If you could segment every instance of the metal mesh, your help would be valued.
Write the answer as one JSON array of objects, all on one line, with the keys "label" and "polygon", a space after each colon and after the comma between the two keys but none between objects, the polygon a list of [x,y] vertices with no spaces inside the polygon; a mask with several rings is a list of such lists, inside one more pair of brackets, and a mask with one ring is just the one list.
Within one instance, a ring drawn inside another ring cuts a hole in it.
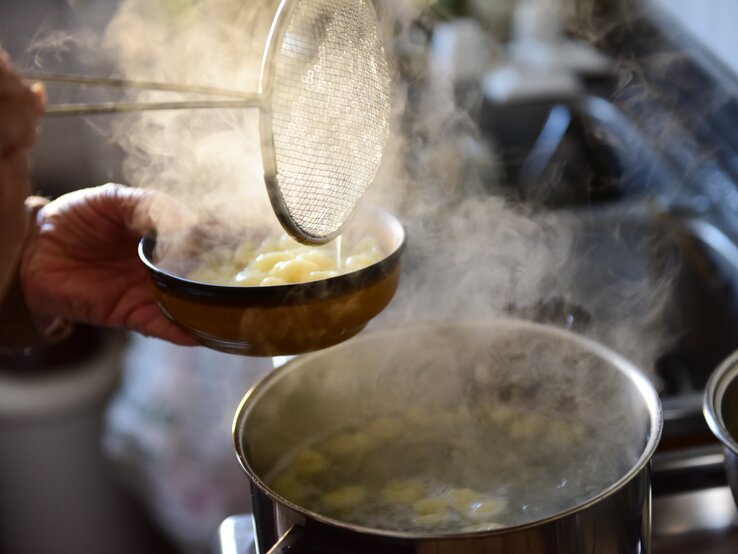
[{"label": "metal mesh", "polygon": [[277,168],[277,182],[290,220],[309,237],[327,237],[341,228],[376,175],[389,130],[390,102],[390,78],[374,10],[369,0],[300,0],[294,7],[279,51],[273,66],[272,122]]}]

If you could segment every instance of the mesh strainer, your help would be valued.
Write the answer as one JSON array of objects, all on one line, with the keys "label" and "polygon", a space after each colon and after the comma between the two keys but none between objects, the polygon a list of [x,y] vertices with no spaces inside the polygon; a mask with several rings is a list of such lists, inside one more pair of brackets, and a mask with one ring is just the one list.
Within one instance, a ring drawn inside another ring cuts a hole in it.
[{"label": "mesh strainer", "polygon": [[[282,0],[275,15],[265,47],[258,94],[236,94],[239,100],[219,100],[147,103],[117,103],[50,106],[47,114],[106,113],[158,109],[236,107],[259,107],[263,165],[267,187],[273,208],[283,227],[301,242],[316,244],[328,242],[339,234],[377,172],[389,131],[390,103],[390,78],[372,0]],[[80,79],[76,83],[115,85],[234,96],[229,91],[163,84]],[[48,77],[27,75],[42,80],[68,83],[76,81],[64,76]]]},{"label": "mesh strainer", "polygon": [[285,13],[277,16],[269,38],[262,75],[262,91],[269,98],[270,110],[264,110],[261,120],[262,148],[267,184],[273,206],[283,225],[302,241],[323,242],[336,236],[375,177],[389,131],[389,73],[376,23],[376,15],[369,0],[302,0],[282,3]]}]

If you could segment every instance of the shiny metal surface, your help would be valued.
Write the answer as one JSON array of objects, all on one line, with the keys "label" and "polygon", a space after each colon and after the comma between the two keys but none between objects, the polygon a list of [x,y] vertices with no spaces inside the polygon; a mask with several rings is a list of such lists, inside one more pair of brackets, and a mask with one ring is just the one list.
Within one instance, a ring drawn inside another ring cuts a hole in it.
[{"label": "shiny metal surface", "polygon": [[723,362],[710,378],[705,391],[704,410],[704,415],[711,430],[724,446],[725,466],[728,482],[738,506],[738,443],[735,438],[738,430],[738,380],[738,352],[736,352]]},{"label": "shiny metal surface", "polygon": [[[738,513],[735,508],[729,488],[725,486],[672,495],[657,497],[653,500],[652,554],[735,554],[738,550]],[[252,518],[250,514],[241,514],[228,517],[220,527],[218,547],[220,554],[254,554],[255,550]]]},{"label": "shiny metal surface", "polygon": [[[304,536],[300,537],[303,548],[292,552],[336,552],[347,553],[446,554],[507,554],[511,553],[542,554],[647,554],[651,553],[649,532],[651,520],[650,499],[650,483],[647,469],[643,469],[640,473],[614,493],[590,506],[563,517],[546,522],[502,532],[441,537],[394,538],[360,531],[347,531],[303,516],[283,504],[273,503],[271,514],[279,536],[269,537],[256,528],[256,553],[261,554],[276,554],[280,550],[274,550],[284,535],[296,526],[304,528]],[[252,493],[265,496],[262,492],[253,490],[256,486],[252,484]]]},{"label": "shiny metal surface", "polygon": [[728,487],[719,487],[654,498],[653,509],[653,554],[735,554],[738,550],[738,514]]},{"label": "shiny metal surface", "polygon": [[725,486],[727,484],[724,466],[724,456],[722,447],[718,444],[709,445],[661,451],[657,452],[652,461],[652,478],[654,495],[661,496],[676,494]]},{"label": "shiny metal surface", "polygon": [[[299,358],[266,377],[247,394],[234,421],[234,441],[239,460],[252,482],[259,553],[267,552],[288,529],[298,522],[321,542],[328,538],[352,552],[362,544],[370,551],[395,549],[399,552],[459,553],[484,551],[489,554],[512,552],[578,554],[620,554],[649,552],[650,504],[650,477],[648,465],[661,433],[660,403],[652,385],[630,364],[612,352],[588,340],[548,326],[512,320],[504,320],[479,324],[442,325],[367,335],[338,347]],[[477,365],[495,385],[498,375],[514,375],[524,381],[541,374],[541,362],[550,370],[552,358],[565,352],[569,360],[586,358],[584,366],[567,365],[567,372],[547,372],[547,392],[568,390],[563,381],[584,379],[586,374],[608,383],[607,410],[603,411],[601,402],[587,414],[596,419],[598,413],[628,411],[619,418],[621,434],[637,445],[641,455],[630,471],[615,483],[591,499],[546,519],[494,532],[461,534],[405,533],[366,528],[334,520],[294,505],[271,491],[262,478],[299,441],[338,420],[350,425],[352,418],[387,413],[415,400],[420,388],[425,403],[455,402],[479,386],[465,379],[463,352],[477,359],[484,353],[495,352],[495,363]],[[436,357],[442,352],[459,363],[459,371],[449,371],[449,364],[424,365],[429,356]],[[513,344],[525,349],[508,358],[506,347]],[[536,353],[537,363],[532,363],[528,351]],[[423,381],[433,387],[421,387]]]},{"label": "shiny metal surface", "polygon": [[50,116],[109,114],[155,110],[192,109],[216,109],[250,107],[259,106],[262,100],[261,95],[213,87],[122,79],[110,79],[68,74],[47,74],[35,72],[21,72],[23,79],[58,85],[78,85],[87,87],[94,86],[109,88],[152,90],[236,98],[240,100],[194,100],[159,102],[108,102],[88,104],[55,104],[46,106],[44,116]]},{"label": "shiny metal surface", "polygon": [[60,104],[49,107],[45,112],[45,116],[94,115],[166,110],[216,109],[251,108],[258,107],[257,100],[195,100],[191,101],[151,102],[113,102],[94,104]]},{"label": "shiny metal surface", "polygon": [[[738,550],[738,512],[734,506],[729,488],[724,486],[678,494],[655,497],[653,503],[652,554],[735,554]],[[219,554],[254,554],[252,518],[248,513],[229,517],[222,523],[219,535]]]},{"label": "shiny metal surface", "polygon": [[704,415],[711,430],[726,448],[733,454],[738,454],[738,443],[729,428],[731,417],[737,412],[733,402],[738,394],[735,381],[738,374],[738,351],[723,362],[713,374],[708,382],[705,392],[704,401]]},{"label": "shiny metal surface", "polygon": [[254,95],[249,93],[216,87],[193,85],[188,85],[128,79],[100,78],[80,75],[36,72],[32,71],[22,71],[18,73],[24,80],[58,84],[69,85],[101,86],[99,87],[166,91],[212,95],[245,99],[251,99]]},{"label": "shiny metal surface", "polygon": [[228,517],[219,525],[217,539],[219,554],[253,554],[255,550],[253,529],[254,525],[251,514],[241,514]]},{"label": "shiny metal surface", "polygon": [[335,238],[348,220],[377,173],[389,133],[391,84],[390,73],[373,4],[367,0],[297,0],[279,13],[269,38],[262,76],[262,86],[268,86],[268,107],[261,119],[264,164],[270,198],[276,214],[289,233],[302,242],[323,243]]}]

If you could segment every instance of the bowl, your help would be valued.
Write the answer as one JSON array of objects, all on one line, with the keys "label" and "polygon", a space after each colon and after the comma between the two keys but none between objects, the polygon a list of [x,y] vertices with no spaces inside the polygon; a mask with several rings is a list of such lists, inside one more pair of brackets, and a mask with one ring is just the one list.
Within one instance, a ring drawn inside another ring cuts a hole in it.
[{"label": "bowl", "polygon": [[157,304],[164,315],[204,346],[229,353],[252,356],[274,356],[299,354],[335,345],[355,335],[386,307],[394,295],[399,281],[401,256],[404,250],[406,237],[404,228],[394,216],[380,208],[364,208],[350,224],[351,231],[360,230],[375,237],[387,254],[385,258],[363,269],[323,280],[287,285],[246,287],[209,284],[190,280],[158,267],[155,255],[156,238],[146,237],[139,243],[139,256],[149,272]]},{"label": "bowl", "polygon": [[713,433],[722,443],[725,457],[724,465],[733,497],[738,508],[738,350],[725,360],[712,374],[706,386],[704,399],[703,412],[708,425]]}]

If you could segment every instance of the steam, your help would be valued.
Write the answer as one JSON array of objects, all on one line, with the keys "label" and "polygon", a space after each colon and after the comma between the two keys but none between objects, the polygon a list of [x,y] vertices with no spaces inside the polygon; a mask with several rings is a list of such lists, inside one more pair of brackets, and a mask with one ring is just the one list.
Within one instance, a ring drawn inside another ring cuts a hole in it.
[{"label": "steam", "polygon": [[[655,360],[672,338],[664,325],[675,267],[665,260],[657,272],[647,265],[664,245],[647,232],[623,247],[620,240],[629,233],[621,228],[602,227],[596,231],[605,245],[594,252],[577,217],[561,213],[539,213],[489,195],[489,190],[501,186],[499,172],[478,154],[491,151],[466,111],[457,109],[451,84],[435,75],[423,73],[417,81],[406,82],[398,71],[395,104],[400,107],[388,159],[371,195],[379,202],[395,206],[408,229],[410,247],[406,260],[407,269],[396,300],[376,324],[408,325],[423,320],[486,319],[533,313],[542,305],[565,304],[548,322],[567,326],[567,316],[581,308],[591,318],[575,322],[574,328],[617,350],[649,373]],[[406,58],[423,56],[423,48],[417,46],[417,32],[406,19],[419,17],[404,3],[383,3],[383,8],[401,22],[394,57],[415,68],[423,64]],[[580,11],[582,3],[577,3],[584,34],[599,32],[593,13]],[[412,95],[412,104],[403,101]],[[407,44],[416,43],[408,52]]]},{"label": "steam", "polygon": [[[377,2],[389,56],[395,67],[391,137],[379,176],[365,200],[396,212],[408,229],[409,245],[400,289],[390,308],[372,324],[374,328],[402,326],[424,320],[488,319],[520,314],[543,303],[560,301],[584,309],[591,317],[580,330],[615,349],[648,370],[668,338],[663,331],[664,308],[669,295],[669,270],[656,274],[645,268],[621,279],[618,264],[630,264],[627,258],[613,260],[580,248],[579,223],[565,214],[535,212],[488,193],[501,184],[495,164],[489,162],[491,150],[467,112],[456,107],[453,85],[427,71],[427,35],[417,21],[422,17],[416,2],[386,0]],[[170,193],[196,213],[199,226],[207,226],[214,243],[237,236],[243,239],[279,229],[266,195],[262,170],[256,109],[145,112],[117,120],[112,135],[126,152],[125,173],[129,184]],[[151,2],[144,0],[126,0],[105,32],[105,49],[118,60],[119,76],[256,91],[266,34],[278,3],[226,0]],[[598,38],[610,30],[597,26],[598,17],[582,3],[568,3],[569,22],[582,27],[580,35]],[[173,100],[179,96],[168,93],[141,92],[135,100]],[[565,313],[553,323],[566,324]]]},{"label": "steam", "polygon": [[[380,174],[365,200],[395,212],[407,228],[408,242],[400,288],[390,307],[370,324],[373,329],[395,329],[430,321],[457,322],[516,316],[541,318],[542,314],[553,324],[572,327],[609,346],[648,372],[666,344],[665,308],[669,299],[671,266],[657,272],[615,249],[629,230],[601,227],[606,246],[588,247],[578,219],[564,213],[536,211],[489,193],[504,186],[493,152],[468,112],[457,107],[453,85],[427,70],[427,36],[417,2],[410,0],[377,0],[388,54],[395,67],[391,135]],[[263,180],[257,110],[146,111],[112,120],[110,136],[126,153],[124,171],[128,184],[172,195],[195,215],[193,227],[206,228],[211,244],[262,236],[266,230],[282,232],[270,207]],[[106,31],[103,51],[117,62],[116,77],[257,91],[261,56],[278,0],[124,0]],[[378,379],[370,367],[360,383],[377,387],[379,394],[356,393],[352,373],[337,372],[315,389],[326,395],[327,385],[348,387],[349,393],[333,395],[336,400],[407,398],[408,386],[415,396],[446,395],[443,378],[449,367],[472,371],[475,363],[503,365],[514,384],[516,377],[503,355],[518,348],[535,364],[535,377],[553,374],[570,397],[582,402],[580,414],[599,416],[603,434],[635,423],[626,410],[612,414],[599,404],[619,383],[572,379],[590,360],[570,357],[563,347],[538,356],[526,344],[502,349],[497,341],[482,354],[463,336],[456,343],[431,342],[398,346],[412,349],[409,381],[406,367],[397,368],[396,352],[374,347],[370,354],[394,381]],[[159,243],[167,243],[169,253],[186,252],[177,242],[191,238],[160,223],[165,210],[141,215],[160,222]],[[128,99],[140,101],[206,99],[210,97],[159,92],[136,92]],[[583,8],[570,21],[582,26],[582,36],[601,37],[603,32],[592,23],[596,15]],[[300,418],[311,424],[293,404],[288,411],[277,405],[267,419],[289,430],[284,418]],[[353,403],[340,410],[333,421],[372,414]],[[501,391],[499,384],[456,379],[479,393]],[[589,458],[594,466],[609,459],[610,451]],[[317,366],[310,379],[330,370]],[[544,400],[536,397],[534,405],[545,408]],[[329,403],[319,402],[313,414]],[[295,387],[304,391],[302,380]]]},{"label": "steam", "polygon": [[[264,187],[258,128],[258,111],[254,109],[145,112],[117,122],[113,134],[127,155],[123,171],[131,184],[167,193],[179,199],[196,213],[200,225],[206,225],[216,242],[218,237],[237,236],[247,240],[251,233],[263,234],[265,227],[277,228]],[[119,59],[119,68],[123,76],[185,84],[203,84],[234,90],[257,91],[261,57],[276,2],[243,3],[231,1],[150,3],[143,0],[132,0],[122,4],[106,32],[105,45]],[[204,96],[146,92],[137,94],[137,100],[146,101],[186,99],[209,99]]]},{"label": "steam", "polygon": [[76,53],[79,51],[83,52],[93,50],[98,41],[97,35],[89,29],[85,29],[73,34],[63,31],[40,31],[30,44],[29,49],[33,54],[33,65],[38,68],[42,69],[54,62],[59,62],[68,54],[73,51]]}]

